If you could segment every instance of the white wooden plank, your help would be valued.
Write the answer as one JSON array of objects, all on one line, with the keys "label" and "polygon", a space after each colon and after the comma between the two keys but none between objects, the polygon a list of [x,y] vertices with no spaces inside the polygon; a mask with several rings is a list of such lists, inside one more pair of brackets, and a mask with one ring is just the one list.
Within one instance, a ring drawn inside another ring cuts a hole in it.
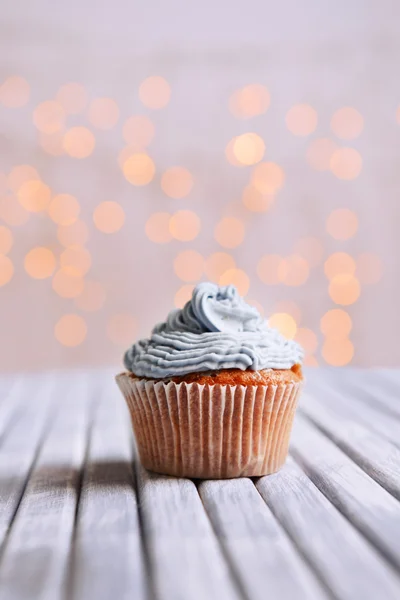
[{"label": "white wooden plank", "polygon": [[397,600],[400,596],[400,580],[389,565],[365,539],[317,488],[299,466],[290,457],[280,473],[261,478],[257,483],[257,488],[263,498],[296,545],[304,555],[337,600],[375,600],[380,597],[389,600]]},{"label": "white wooden plank", "polygon": [[5,435],[9,435],[18,419],[23,413],[27,400],[35,391],[40,384],[36,378],[25,378],[21,376],[17,378],[9,388],[4,390],[1,395],[0,410],[0,446]]},{"label": "white wooden plank", "polygon": [[304,394],[301,409],[319,428],[343,450],[365,471],[400,501],[400,449],[364,425],[359,423],[358,419],[350,415],[346,410],[345,414],[340,414],[340,406],[336,405],[336,411],[326,404],[322,404],[313,394]]},{"label": "white wooden plank", "polygon": [[150,574],[155,590],[155,595],[158,600],[237,600],[240,596],[234,585],[230,571],[206,514],[194,483],[190,480],[157,475],[146,471],[139,466],[138,475],[140,506],[150,563]]},{"label": "white wooden plank", "polygon": [[297,551],[257,491],[253,483],[248,479],[237,479],[237,480],[205,481],[200,484],[199,492],[213,526],[225,549],[226,554],[233,565],[246,597],[252,600],[265,600],[266,596],[283,600],[323,599],[328,597],[321,585]]},{"label": "white wooden plank", "polygon": [[59,404],[55,421],[44,441],[20,505],[6,544],[0,567],[0,588],[2,592],[1,600],[28,600],[35,598],[54,600],[64,598],[70,550],[70,543],[74,525],[80,475],[85,452],[87,430],[89,417],[88,413],[87,392],[84,380],[75,379],[57,392]]},{"label": "white wooden plank", "polygon": [[77,527],[72,559],[70,598],[86,600],[93,598],[97,600],[109,600],[113,598],[120,600],[140,600],[146,596],[146,578],[140,532],[136,497],[134,487],[132,461],[132,441],[129,419],[114,381],[101,378],[103,385],[102,397],[91,435],[77,517]]},{"label": "white wooden plank", "polygon": [[291,450],[295,457],[304,467],[307,473],[316,485],[343,514],[394,564],[400,568],[400,503],[370,477],[326,437],[298,414],[294,427]]}]

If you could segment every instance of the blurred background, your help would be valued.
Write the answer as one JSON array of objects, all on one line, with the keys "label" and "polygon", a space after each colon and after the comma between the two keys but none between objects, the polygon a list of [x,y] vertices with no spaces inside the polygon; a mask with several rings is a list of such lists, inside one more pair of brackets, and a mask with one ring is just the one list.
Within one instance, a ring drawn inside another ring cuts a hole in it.
[{"label": "blurred background", "polygon": [[122,352],[138,337],[142,337],[175,306],[182,307],[196,282],[207,279],[225,284],[232,283],[270,319],[270,323],[305,346],[307,365],[399,366],[400,360],[398,337],[400,144],[400,80],[397,75],[400,40],[400,5],[394,2],[304,0],[188,3],[176,0],[137,3],[120,0],[111,3],[14,0],[3,7],[0,28],[0,370],[9,371],[121,363]]}]

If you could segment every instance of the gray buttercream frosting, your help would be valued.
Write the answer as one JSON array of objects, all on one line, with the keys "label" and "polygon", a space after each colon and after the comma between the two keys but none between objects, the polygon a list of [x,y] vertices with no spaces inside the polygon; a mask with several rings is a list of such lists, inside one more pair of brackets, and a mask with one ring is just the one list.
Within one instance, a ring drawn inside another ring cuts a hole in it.
[{"label": "gray buttercream frosting", "polygon": [[241,370],[288,369],[295,364],[303,362],[303,350],[294,340],[287,340],[276,330],[270,327],[255,308],[250,306],[242,299],[233,285],[221,286],[210,283],[201,283],[195,287],[191,300],[185,304],[184,308],[171,311],[166,321],[155,326],[150,338],[139,340],[125,353],[124,360],[125,367],[136,375],[152,378],[163,378],[196,372],[236,368]]}]

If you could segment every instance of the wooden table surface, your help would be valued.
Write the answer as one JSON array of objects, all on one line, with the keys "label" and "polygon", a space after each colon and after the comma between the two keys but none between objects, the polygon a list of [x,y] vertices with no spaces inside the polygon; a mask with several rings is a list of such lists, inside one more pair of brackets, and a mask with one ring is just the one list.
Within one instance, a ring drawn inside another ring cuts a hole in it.
[{"label": "wooden table surface", "polygon": [[0,377],[0,600],[39,599],[128,600],[282,600],[329,599],[350,600],[400,600],[400,371],[314,370],[307,372],[308,381],[295,422],[290,457],[281,473],[262,478],[215,481],[195,481],[159,476],[144,471],[137,462],[125,405],[109,370]]}]

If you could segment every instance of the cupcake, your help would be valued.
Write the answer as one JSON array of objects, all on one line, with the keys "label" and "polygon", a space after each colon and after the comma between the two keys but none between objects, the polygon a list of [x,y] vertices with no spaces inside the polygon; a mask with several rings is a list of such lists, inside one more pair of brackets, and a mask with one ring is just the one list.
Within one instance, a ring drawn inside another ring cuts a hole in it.
[{"label": "cupcake", "polygon": [[270,327],[255,308],[248,305],[240,296],[234,286],[220,286],[210,283],[201,283],[195,288],[191,299],[183,308],[171,311],[165,321],[154,328],[150,338],[137,341],[124,355],[126,371],[115,378],[128,404],[141,462],[145,468],[159,473],[192,478],[230,478],[244,476],[261,476],[275,472],[285,463],[296,405],[303,379],[301,365],[303,354],[301,347],[294,341],[285,339],[278,331]]}]

